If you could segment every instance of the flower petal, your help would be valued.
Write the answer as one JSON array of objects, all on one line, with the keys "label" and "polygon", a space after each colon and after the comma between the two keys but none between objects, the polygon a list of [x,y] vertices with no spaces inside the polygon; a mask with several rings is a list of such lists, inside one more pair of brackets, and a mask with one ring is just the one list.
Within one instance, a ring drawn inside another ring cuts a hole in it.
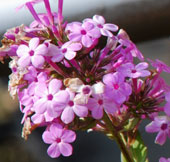
[{"label": "flower petal", "polygon": [[75,141],[76,137],[76,133],[74,131],[70,130],[64,130],[63,133],[62,137],[62,141],[66,143],[71,143]]},{"label": "flower petal", "polygon": [[73,149],[71,145],[67,143],[62,142],[57,145],[59,145],[59,149],[62,155],[65,156],[70,156],[72,153]]},{"label": "flower petal", "polygon": [[29,48],[32,50],[36,49],[39,44],[39,40],[40,42],[39,38],[32,38],[29,43]]},{"label": "flower petal", "polygon": [[48,155],[53,158],[56,158],[60,156],[60,154],[61,154],[57,143],[54,143],[50,145],[47,151]]}]

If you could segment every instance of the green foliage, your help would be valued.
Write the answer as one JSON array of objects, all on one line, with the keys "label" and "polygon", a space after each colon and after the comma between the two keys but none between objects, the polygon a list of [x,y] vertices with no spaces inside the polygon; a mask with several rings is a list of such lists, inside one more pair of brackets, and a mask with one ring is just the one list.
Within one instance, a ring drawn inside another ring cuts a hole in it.
[{"label": "green foliage", "polygon": [[[137,132],[136,136],[134,137],[136,137],[131,144],[129,148],[129,150],[131,154],[131,155],[133,158],[134,162],[148,162],[147,155],[147,147],[145,146],[143,141],[141,137],[139,132]],[[125,158],[121,152],[121,162],[128,162]]]}]

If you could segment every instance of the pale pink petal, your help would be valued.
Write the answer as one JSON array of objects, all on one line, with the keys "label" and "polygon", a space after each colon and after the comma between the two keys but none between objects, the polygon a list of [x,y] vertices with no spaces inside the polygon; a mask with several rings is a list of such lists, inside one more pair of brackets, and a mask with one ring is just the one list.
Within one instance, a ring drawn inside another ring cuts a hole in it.
[{"label": "pale pink petal", "polygon": [[75,105],[73,108],[73,109],[77,116],[82,117],[86,117],[88,114],[88,108],[86,106],[82,105]]},{"label": "pale pink petal", "polygon": [[102,118],[103,116],[103,108],[100,106],[96,107],[95,106],[92,110],[92,114],[93,118],[97,119],[97,120]]},{"label": "pale pink petal", "polygon": [[42,134],[42,138],[45,143],[50,144],[54,143],[55,139],[55,137],[50,133],[52,132],[46,131]]},{"label": "pale pink petal", "polygon": [[87,34],[93,38],[99,38],[101,35],[100,31],[96,26],[95,28],[89,31],[88,32]]},{"label": "pale pink petal", "polygon": [[115,102],[109,99],[105,99],[103,106],[106,112],[111,113],[111,114],[115,113],[118,109],[119,108],[117,104],[115,104]]},{"label": "pale pink petal", "polygon": [[35,95],[39,97],[44,97],[42,96],[46,97],[44,96],[48,95],[48,89],[46,84],[44,83],[40,83],[35,89]]},{"label": "pale pink petal", "polygon": [[82,38],[82,44],[86,47],[90,47],[93,43],[92,38],[91,38],[87,35],[83,35]]},{"label": "pale pink petal", "polygon": [[109,73],[109,74],[104,75],[103,80],[104,83],[109,86],[113,86],[113,74]]},{"label": "pale pink petal", "polygon": [[56,53],[52,58],[51,60],[54,62],[60,62],[64,57],[64,55],[60,52],[61,53]]},{"label": "pale pink petal", "polygon": [[52,135],[56,138],[61,138],[62,137],[63,129],[61,125],[59,124],[52,124],[50,127],[50,131]]},{"label": "pale pink petal", "polygon": [[29,48],[32,50],[36,49],[39,44],[39,40],[40,42],[39,38],[32,38],[29,43]]},{"label": "pale pink petal", "polygon": [[76,52],[70,51],[69,51],[64,54],[66,55],[64,55],[67,60],[71,60],[76,56]]},{"label": "pale pink petal", "polygon": [[138,64],[135,66],[136,71],[137,70],[138,72],[138,70],[142,70],[148,68],[148,63],[144,62],[142,62]]},{"label": "pale pink petal", "polygon": [[102,26],[105,22],[105,20],[102,16],[98,15],[94,15],[93,18],[93,20],[99,24],[102,24]]},{"label": "pale pink petal", "polygon": [[37,100],[34,105],[35,111],[35,112],[39,114],[43,114],[48,108],[47,100],[44,98],[40,98],[42,99]]},{"label": "pale pink petal", "polygon": [[44,115],[42,114],[35,114],[31,117],[31,121],[32,119],[33,123],[38,124],[42,123],[43,121],[44,123]]},{"label": "pale pink petal", "polygon": [[81,43],[72,43],[68,46],[68,50],[69,49],[73,51],[79,51],[82,47]]},{"label": "pale pink petal", "polygon": [[60,151],[63,156],[70,156],[72,153],[73,149],[71,145],[67,143],[61,142],[58,144],[59,148]]},{"label": "pale pink petal", "polygon": [[19,58],[18,63],[19,66],[24,67],[28,66],[30,64],[31,60],[29,56],[28,55],[24,55],[26,56],[21,56],[23,57]]},{"label": "pale pink petal", "polygon": [[146,70],[143,70],[139,71],[141,77],[145,77],[150,75],[152,73],[150,71]]},{"label": "pale pink petal", "polygon": [[20,45],[17,50],[16,52],[19,57],[23,57],[24,55],[28,55],[28,54],[30,50],[26,45]]},{"label": "pale pink petal", "polygon": [[34,67],[39,68],[41,68],[45,61],[44,57],[40,55],[33,55],[35,56],[31,57],[31,61]]},{"label": "pale pink petal", "polygon": [[35,55],[46,55],[48,51],[48,49],[46,45],[44,44],[42,44],[38,46],[35,51]]},{"label": "pale pink petal", "polygon": [[60,156],[60,154],[61,154],[57,143],[54,143],[50,145],[47,151],[48,155],[53,158],[56,158]]},{"label": "pale pink petal", "polygon": [[69,39],[72,41],[80,41],[82,36],[80,33],[70,33],[69,35]]},{"label": "pale pink petal", "polygon": [[63,90],[60,90],[54,97],[54,104],[55,108],[53,109],[56,111],[60,111],[64,109],[69,101],[70,97],[67,91]]},{"label": "pale pink petal", "polygon": [[49,94],[54,94],[58,92],[62,86],[62,82],[61,81],[57,79],[52,79],[54,80],[51,80],[48,87],[49,87]]},{"label": "pale pink petal", "polygon": [[70,130],[64,130],[63,133],[62,137],[62,141],[66,143],[71,143],[75,141],[76,137],[76,135],[74,131]]},{"label": "pale pink petal", "polygon": [[103,29],[100,30],[102,35],[110,37],[114,36],[113,35],[110,31]]},{"label": "pale pink petal", "polygon": [[106,23],[108,24],[104,24],[104,29],[114,31],[112,32],[116,32],[118,30],[118,26],[114,24],[112,24]]},{"label": "pale pink petal", "polygon": [[66,124],[67,124],[73,121],[74,117],[74,112],[72,108],[68,106],[69,107],[66,107],[63,111],[61,116],[61,120]]}]

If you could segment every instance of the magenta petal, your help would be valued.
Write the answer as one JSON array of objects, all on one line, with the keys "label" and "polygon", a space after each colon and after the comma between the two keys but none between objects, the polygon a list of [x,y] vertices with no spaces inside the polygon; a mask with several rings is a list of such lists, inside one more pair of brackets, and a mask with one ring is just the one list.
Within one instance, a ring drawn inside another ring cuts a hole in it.
[{"label": "magenta petal", "polygon": [[159,162],[169,162],[169,160],[168,160],[163,157],[162,156],[159,160]]},{"label": "magenta petal", "polygon": [[76,137],[76,135],[74,131],[70,130],[64,130],[63,133],[62,137],[62,141],[66,143],[71,143],[75,141]]},{"label": "magenta petal", "polygon": [[94,107],[92,111],[92,116],[96,119],[101,119],[103,116],[103,108],[100,106],[96,107]]},{"label": "magenta petal", "polygon": [[52,144],[55,140],[54,136],[50,133],[52,132],[46,131],[42,134],[42,138],[44,142],[48,144]]},{"label": "magenta petal", "polygon": [[97,100],[93,98],[89,98],[88,101],[87,105],[85,105],[89,108],[88,109],[92,111],[94,107],[97,107],[98,105]]},{"label": "magenta petal", "polygon": [[73,109],[77,116],[82,117],[86,117],[88,114],[88,108],[86,106],[82,105],[75,105],[73,108]]},{"label": "magenta petal", "polygon": [[65,156],[70,156],[72,153],[73,149],[71,145],[67,143],[62,142],[57,145],[59,145],[59,149],[62,155]]},{"label": "magenta petal", "polygon": [[162,145],[165,143],[166,139],[166,132],[164,131],[160,131],[156,137],[155,142],[156,143]]},{"label": "magenta petal", "polygon": [[66,124],[71,123],[73,121],[75,114],[74,116],[74,112],[72,108],[68,106],[69,107],[66,107],[63,111],[61,116],[61,120]]},{"label": "magenta petal", "polygon": [[54,143],[50,145],[47,151],[48,155],[53,158],[56,158],[60,156],[60,154],[61,154],[57,143]]},{"label": "magenta petal", "polygon": [[103,76],[103,81],[106,85],[111,86],[113,85],[113,74],[110,73]]},{"label": "magenta petal", "polygon": [[167,92],[165,95],[165,100],[168,102],[170,102],[170,92]]},{"label": "magenta petal", "polygon": [[29,43],[29,48],[32,50],[36,49],[39,44],[39,40],[40,42],[39,38],[32,38]]}]

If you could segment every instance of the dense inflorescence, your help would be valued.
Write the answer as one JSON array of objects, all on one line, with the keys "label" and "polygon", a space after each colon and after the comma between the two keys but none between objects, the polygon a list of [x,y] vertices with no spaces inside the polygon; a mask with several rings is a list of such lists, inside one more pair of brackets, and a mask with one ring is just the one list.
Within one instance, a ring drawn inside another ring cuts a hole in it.
[{"label": "dense inflorescence", "polygon": [[[129,38],[126,32],[114,24],[105,23],[105,19],[101,16],[95,15],[80,22],[74,22],[68,23],[63,20],[62,11],[63,0],[59,0],[59,4],[58,13],[52,12],[48,0],[33,0],[27,2],[16,9],[19,9],[25,6],[28,8],[35,19],[28,27],[23,25],[10,29],[6,32],[2,41],[3,46],[0,49],[0,55],[1,61],[6,58],[11,58],[10,66],[12,73],[9,77],[9,91],[12,97],[18,96],[21,111],[24,115],[21,123],[24,125],[22,135],[26,139],[33,130],[38,127],[46,127],[42,137],[44,142],[50,145],[47,151],[52,158],[60,157],[61,153],[64,157],[72,155],[72,146],[69,144],[75,141],[76,135],[74,131],[81,130],[92,130],[101,131],[108,135],[110,133],[106,125],[105,115],[107,115],[115,128],[119,132],[125,133],[136,130],[142,120],[148,118],[153,121],[145,127],[147,132],[158,132],[155,142],[161,145],[165,143],[167,135],[170,138],[170,88],[160,76],[163,71],[170,74],[170,68],[162,62],[158,60],[154,61],[148,59],[153,68],[149,69],[149,65],[135,45]],[[44,2],[47,12],[39,15],[34,9],[34,4]],[[137,118],[136,124],[127,130],[127,122]],[[162,157],[159,162],[169,161]],[[160,112],[164,112],[164,115],[159,115]]]}]

